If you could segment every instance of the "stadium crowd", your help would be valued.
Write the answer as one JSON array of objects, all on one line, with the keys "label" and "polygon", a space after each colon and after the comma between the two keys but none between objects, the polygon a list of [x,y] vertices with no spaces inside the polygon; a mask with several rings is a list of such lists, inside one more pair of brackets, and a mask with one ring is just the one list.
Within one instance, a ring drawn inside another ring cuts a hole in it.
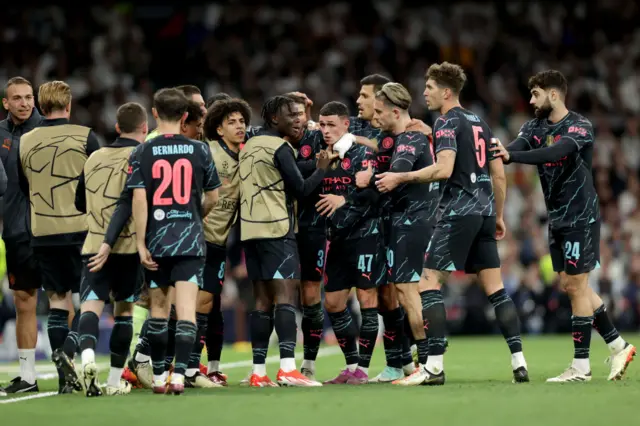
[{"label": "stadium crowd", "polygon": [[[221,91],[247,99],[257,117],[263,100],[274,94],[297,90],[307,94],[317,108],[331,100],[342,100],[353,109],[359,81],[363,75],[379,72],[407,85],[415,99],[421,99],[425,70],[432,61],[451,60],[462,64],[470,77],[461,101],[486,119],[503,142],[513,140],[521,124],[531,116],[526,81],[530,73],[553,66],[564,72],[570,83],[568,107],[584,114],[595,124],[596,136],[594,170],[603,213],[601,269],[591,274],[591,284],[605,299],[617,326],[623,330],[640,328],[640,120],[640,30],[635,29],[640,10],[633,1],[575,2],[542,9],[541,2],[472,4],[458,3],[442,6],[403,7],[400,1],[381,1],[368,7],[346,2],[277,11],[267,4],[257,7],[211,5],[186,7],[93,6],[87,10],[51,6],[39,9],[9,10],[0,17],[2,25],[0,81],[19,74],[31,80],[36,87],[53,77],[67,81],[73,89],[73,122],[91,127],[102,141],[114,138],[115,109],[126,101],[138,101],[150,111],[152,92],[162,86],[189,83],[199,85],[207,97]],[[510,231],[500,246],[505,285],[519,308],[526,332],[569,330],[569,300],[557,290],[547,254],[545,208],[535,168],[518,165],[507,168],[509,184],[505,217]],[[471,277],[461,275],[446,288],[451,332],[481,333],[493,330],[490,305]],[[413,102],[411,116],[433,122],[423,102]],[[0,314],[0,326],[12,309],[3,309]]]}]

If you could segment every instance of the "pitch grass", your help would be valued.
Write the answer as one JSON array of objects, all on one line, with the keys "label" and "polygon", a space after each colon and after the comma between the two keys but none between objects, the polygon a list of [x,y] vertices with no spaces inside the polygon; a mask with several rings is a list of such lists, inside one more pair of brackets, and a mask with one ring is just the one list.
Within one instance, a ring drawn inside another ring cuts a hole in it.
[{"label": "pitch grass", "polygon": [[[453,426],[573,426],[601,426],[609,421],[637,424],[640,395],[640,365],[631,364],[624,381],[607,383],[608,368],[603,362],[609,353],[601,338],[594,334],[592,354],[592,368],[594,379],[589,383],[547,384],[544,379],[561,373],[572,358],[572,342],[570,336],[528,337],[523,340],[532,383],[515,385],[511,383],[510,360],[506,344],[498,337],[467,338],[453,337],[446,358],[447,384],[443,387],[401,388],[389,385],[343,386],[328,386],[310,389],[288,388],[266,389],[247,389],[236,385],[248,372],[247,366],[227,369],[232,385],[228,389],[190,390],[182,397],[153,395],[150,391],[139,390],[126,397],[86,398],[82,395],[56,396],[0,405],[1,424],[10,426],[31,425],[97,426],[102,425],[168,425],[189,426],[198,424],[307,426],[427,424]],[[317,375],[322,381],[331,378],[345,365],[341,353],[335,353],[319,358]],[[223,361],[227,363],[250,359],[250,354],[233,352],[229,349],[223,352]],[[372,376],[380,371],[385,360],[380,344],[371,367]],[[55,390],[56,381],[39,382],[42,391]],[[268,365],[269,376],[275,380],[278,363]],[[640,335],[627,336],[632,343],[640,342]],[[277,354],[277,348],[271,348],[271,355]],[[106,371],[100,376],[106,381]]]}]

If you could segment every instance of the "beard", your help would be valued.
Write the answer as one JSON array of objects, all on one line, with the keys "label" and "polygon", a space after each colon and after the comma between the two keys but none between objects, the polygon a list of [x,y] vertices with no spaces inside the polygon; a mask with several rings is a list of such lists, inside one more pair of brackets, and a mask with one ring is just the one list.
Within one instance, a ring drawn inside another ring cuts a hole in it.
[{"label": "beard", "polygon": [[541,119],[547,119],[550,115],[553,110],[553,108],[550,103],[549,99],[547,98],[544,103],[541,107],[535,107],[534,111],[536,118]]}]

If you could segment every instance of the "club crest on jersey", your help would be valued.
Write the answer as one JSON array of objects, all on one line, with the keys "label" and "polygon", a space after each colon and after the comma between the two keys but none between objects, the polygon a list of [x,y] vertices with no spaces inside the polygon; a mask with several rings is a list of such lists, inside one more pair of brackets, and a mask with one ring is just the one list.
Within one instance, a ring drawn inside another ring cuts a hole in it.
[{"label": "club crest on jersey", "polygon": [[12,140],[8,138],[5,138],[2,145],[2,148],[9,149],[10,149],[12,144]]},{"label": "club crest on jersey", "polygon": [[302,157],[307,158],[311,155],[312,151],[311,147],[308,145],[303,145],[300,150],[300,155],[301,153]]},{"label": "club crest on jersey", "polygon": [[392,148],[394,143],[393,138],[389,137],[385,137],[382,141],[382,148],[384,149],[388,149]]},{"label": "club crest on jersey", "polygon": [[551,135],[548,135],[547,137],[546,144],[547,146],[551,146],[552,145],[561,139],[561,135],[556,135],[555,137]]},{"label": "club crest on jersey", "polygon": [[345,171],[348,170],[351,166],[351,160],[348,158],[344,158],[341,162],[341,166]]}]

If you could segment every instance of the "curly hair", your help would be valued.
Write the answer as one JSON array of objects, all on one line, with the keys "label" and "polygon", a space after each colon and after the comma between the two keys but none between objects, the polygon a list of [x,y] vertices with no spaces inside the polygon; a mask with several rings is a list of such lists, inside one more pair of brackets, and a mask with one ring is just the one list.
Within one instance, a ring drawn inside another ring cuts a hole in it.
[{"label": "curly hair", "polygon": [[456,95],[460,94],[467,80],[467,78],[462,67],[459,65],[447,62],[443,62],[440,64],[434,64],[429,67],[426,73],[426,78],[434,80],[437,85],[444,88],[448,88]]},{"label": "curly hair", "polygon": [[296,102],[291,97],[284,95],[279,95],[269,98],[264,104],[261,113],[262,118],[264,122],[264,126],[270,129],[274,127],[273,118],[276,114],[277,115],[281,108],[287,105],[290,109]]},{"label": "curly hair", "polygon": [[251,109],[247,102],[241,99],[233,98],[216,101],[211,105],[206,114],[203,129],[205,138],[209,140],[219,140],[220,136],[218,135],[217,130],[228,116],[236,112],[240,113],[248,126],[251,120]]}]

